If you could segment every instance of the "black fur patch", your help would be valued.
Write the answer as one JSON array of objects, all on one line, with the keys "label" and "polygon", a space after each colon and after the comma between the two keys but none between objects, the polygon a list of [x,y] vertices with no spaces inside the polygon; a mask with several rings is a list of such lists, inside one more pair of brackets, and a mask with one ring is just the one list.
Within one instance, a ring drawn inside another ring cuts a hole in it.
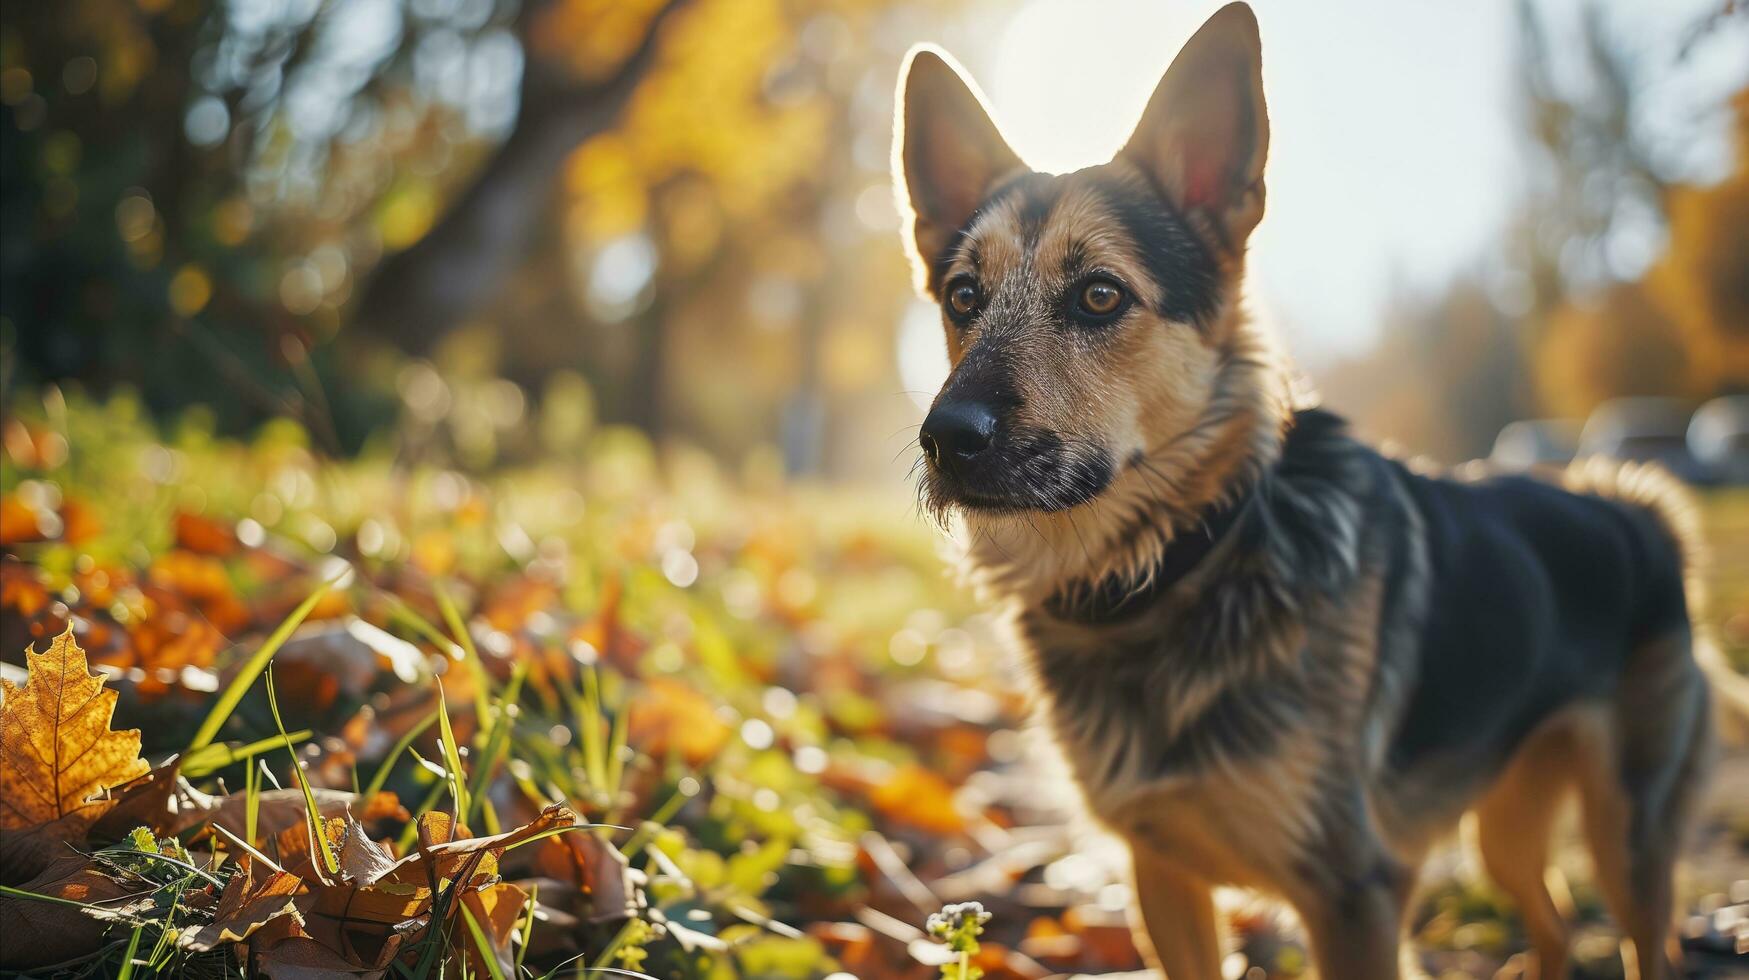
[{"label": "black fur patch", "polygon": [[1143,182],[1107,173],[1088,175],[1125,230],[1136,243],[1149,273],[1164,300],[1158,313],[1174,321],[1202,325],[1218,310],[1222,296],[1220,271],[1212,255],[1177,212],[1152,187]]},{"label": "black fur patch", "polygon": [[1417,681],[1389,759],[1394,769],[1407,770],[1443,756],[1484,752],[1500,760],[1549,712],[1566,703],[1604,694],[1616,684],[1636,648],[1688,626],[1680,555],[1650,513],[1619,501],[1572,493],[1530,477],[1512,476],[1471,483],[1431,478],[1391,465],[1423,516],[1432,573],[1431,600],[1415,664]]}]

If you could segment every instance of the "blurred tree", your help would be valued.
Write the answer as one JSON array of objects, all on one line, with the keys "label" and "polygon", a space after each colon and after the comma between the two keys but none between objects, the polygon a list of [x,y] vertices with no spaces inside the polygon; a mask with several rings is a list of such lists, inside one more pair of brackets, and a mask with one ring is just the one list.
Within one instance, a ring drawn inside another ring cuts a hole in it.
[{"label": "blurred tree", "polygon": [[[892,212],[885,176],[892,68],[923,22],[916,0],[231,0],[70,0],[5,6],[0,32],[0,143],[5,148],[0,312],[5,384],[73,378],[99,385],[136,384],[158,411],[206,401],[232,431],[271,414],[294,414],[329,448],[351,448],[428,388],[382,340],[477,379],[498,371],[531,385],[558,369],[580,370],[598,390],[602,417],[660,431],[672,427],[737,452],[772,438],[790,418],[796,467],[809,469],[831,420],[826,388],[853,378],[857,392],[891,382],[891,364],[832,372],[826,364],[885,359],[905,278],[891,247]],[[419,412],[460,402],[452,397],[423,401]]]},{"label": "blurred tree", "polygon": [[1645,125],[1640,98],[1655,70],[1660,68],[1610,30],[1605,6],[1589,1],[1577,10],[1578,46],[1552,40],[1545,4],[1518,0],[1517,83],[1527,136],[1526,197],[1508,234],[1509,259],[1530,289],[1530,320],[1537,323],[1572,295],[1641,272],[1662,224],[1663,194],[1673,168],[1668,147]]},{"label": "blurred tree", "polygon": [[[539,226],[538,216],[551,203],[562,162],[585,140],[610,129],[655,62],[661,25],[688,0],[666,0],[647,12],[648,3],[625,3],[614,6],[549,0],[523,4],[508,28],[532,56],[523,63],[515,120],[508,134],[433,226],[405,248],[388,255],[371,274],[352,314],[355,321],[413,353],[423,353],[494,296],[512,268],[524,258]],[[630,51],[622,51],[614,35],[631,35]]]},{"label": "blurred tree", "polygon": [[[1605,5],[1589,1],[1576,10],[1576,33],[1558,34],[1549,27],[1550,4],[1519,0],[1518,83],[1528,136],[1525,195],[1497,253],[1442,291],[1398,304],[1375,351],[1325,373],[1322,381],[1331,398],[1373,432],[1450,460],[1486,453],[1500,425],[1517,418],[1553,414],[1583,417],[1602,401],[1621,396],[1661,394],[1696,398],[1749,385],[1749,108],[1749,86],[1735,95],[1736,167],[1721,183],[1696,185],[1687,175],[1693,132],[1729,105],[1707,105],[1685,126],[1672,126],[1667,113],[1648,112],[1648,95],[1689,69],[1693,52],[1726,29],[1741,30],[1748,9],[1728,2],[1698,22],[1671,56],[1613,29]],[[1577,37],[1580,44],[1556,43],[1556,37]]]},{"label": "blurred tree", "polygon": [[1536,351],[1537,380],[1545,412],[1556,416],[1583,418],[1602,402],[1616,397],[1691,394],[1688,356],[1664,307],[1642,284],[1622,282],[1569,302],[1553,312]]},{"label": "blurred tree", "polygon": [[1580,417],[1610,398],[1637,395],[1677,395],[1697,401],[1716,394],[1749,389],[1749,87],[1734,96],[1737,154],[1734,170],[1721,181],[1708,185],[1669,183],[1660,194],[1669,230],[1665,247],[1642,278],[1613,285],[1570,299],[1550,314],[1537,351],[1538,385],[1548,409]]},{"label": "blurred tree", "polygon": [[1382,341],[1364,357],[1341,364],[1323,375],[1320,384],[1331,404],[1356,419],[1368,436],[1393,442],[1450,462],[1485,454],[1501,426],[1528,413],[1533,404],[1529,369],[1517,320],[1502,310],[1477,274],[1460,277],[1433,299],[1416,297],[1403,300],[1385,319]]},{"label": "blurred tree", "polygon": [[1667,194],[1670,230],[1668,248],[1647,276],[1647,286],[1667,309],[1688,353],[1694,391],[1701,395],[1749,391],[1749,90],[1747,86],[1734,97],[1736,168],[1722,182],[1709,186],[1678,185]]}]

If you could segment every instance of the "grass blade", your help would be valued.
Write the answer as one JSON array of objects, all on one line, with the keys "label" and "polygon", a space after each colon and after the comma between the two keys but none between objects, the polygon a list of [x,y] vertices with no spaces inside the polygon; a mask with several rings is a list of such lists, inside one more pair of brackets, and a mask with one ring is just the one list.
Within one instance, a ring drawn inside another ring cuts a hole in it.
[{"label": "grass blade", "polygon": [[243,667],[221,695],[201,725],[186,751],[191,754],[210,745],[253,683],[263,672],[279,649],[333,586],[333,581],[322,583],[281,623]]},{"label": "grass blade", "polygon": [[[183,756],[181,773],[191,779],[199,778],[236,763],[277,748],[283,743],[277,735],[241,745],[233,745],[215,742]],[[294,744],[309,740],[314,735],[310,729],[304,729],[288,734]]]},{"label": "grass blade", "polygon": [[520,930],[520,942],[514,958],[514,972],[517,977],[522,977],[524,973],[523,963],[531,941],[538,905],[539,883],[531,884],[526,916]]},{"label": "grass blade", "polygon": [[[461,824],[469,811],[467,789],[458,746],[447,713],[447,707],[441,683],[438,687],[439,702],[438,715],[440,730],[440,739],[453,796],[455,819]],[[483,720],[487,716],[483,714],[479,717]]]},{"label": "grass blade", "polygon": [[434,645],[442,654],[452,660],[459,660],[465,658],[465,651],[453,640],[445,635],[401,598],[387,591],[380,591],[376,593],[389,601],[391,617],[412,629]]},{"label": "grass blade", "polygon": [[252,761],[246,772],[245,793],[245,839],[252,847],[256,838],[259,811],[261,772],[264,763]]},{"label": "grass blade", "polygon": [[434,590],[444,620],[464,652],[465,661],[474,675],[474,698],[478,721],[481,731],[486,724],[490,707],[491,679],[486,671],[470,634],[447,590],[437,581]]},{"label": "grass blade", "polygon": [[133,931],[128,945],[124,954],[124,959],[120,969],[116,975],[117,980],[130,980],[134,971],[134,958],[138,950],[143,932],[143,926],[137,926]]},{"label": "grass blade", "polygon": [[492,977],[496,980],[506,980],[487,937],[464,900],[460,905],[464,921]]},{"label": "grass blade", "polygon": [[286,749],[292,760],[292,770],[305,799],[309,827],[314,843],[328,874],[337,874],[339,870],[338,860],[327,837],[326,827],[312,791],[292,743],[286,734],[279,710],[270,665],[265,674],[266,689],[271,713],[275,724],[284,740]]}]

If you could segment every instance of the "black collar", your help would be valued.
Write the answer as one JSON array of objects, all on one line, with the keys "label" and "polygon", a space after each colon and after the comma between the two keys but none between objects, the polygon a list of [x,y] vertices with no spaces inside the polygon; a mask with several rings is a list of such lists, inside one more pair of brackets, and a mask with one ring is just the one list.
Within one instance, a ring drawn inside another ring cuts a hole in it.
[{"label": "black collar", "polygon": [[1205,507],[1196,521],[1181,527],[1152,567],[1140,576],[1110,575],[1096,584],[1080,581],[1067,585],[1045,601],[1045,609],[1053,617],[1067,622],[1101,624],[1126,620],[1148,608],[1153,599],[1163,594],[1187,576],[1250,512],[1258,491],[1249,488],[1237,498]]}]

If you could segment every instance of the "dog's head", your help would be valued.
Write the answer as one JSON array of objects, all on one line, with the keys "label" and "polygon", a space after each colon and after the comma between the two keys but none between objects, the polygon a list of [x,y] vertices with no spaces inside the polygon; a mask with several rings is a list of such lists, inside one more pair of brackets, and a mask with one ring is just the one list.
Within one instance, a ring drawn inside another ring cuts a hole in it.
[{"label": "dog's head", "polygon": [[1125,470],[1196,424],[1213,393],[1230,334],[1227,315],[1238,289],[1244,244],[1262,215],[1268,130],[1262,93],[1258,28],[1250,8],[1239,2],[1219,10],[1184,47],[1155,90],[1134,133],[1111,162],[1066,175],[1033,173],[1006,144],[974,87],[942,52],[921,47],[908,58],[898,102],[894,163],[920,287],[940,305],[952,368],[919,433],[926,466],[923,490],[932,509],[989,514],[1062,511],[1097,498]]}]

